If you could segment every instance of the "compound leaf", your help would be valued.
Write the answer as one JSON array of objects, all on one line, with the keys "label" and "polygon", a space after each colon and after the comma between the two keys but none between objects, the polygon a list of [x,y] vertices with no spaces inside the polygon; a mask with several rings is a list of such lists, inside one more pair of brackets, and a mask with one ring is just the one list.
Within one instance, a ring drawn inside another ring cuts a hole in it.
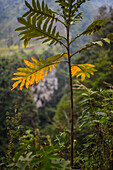
[{"label": "compound leaf", "polygon": [[85,77],[86,77],[90,78],[90,74],[93,75],[95,75],[92,73],[96,71],[96,69],[94,69],[95,66],[91,64],[79,64],[77,65],[72,65],[71,69],[72,75],[72,77],[76,76],[77,79],[80,75],[81,77],[81,81],[84,81]]}]

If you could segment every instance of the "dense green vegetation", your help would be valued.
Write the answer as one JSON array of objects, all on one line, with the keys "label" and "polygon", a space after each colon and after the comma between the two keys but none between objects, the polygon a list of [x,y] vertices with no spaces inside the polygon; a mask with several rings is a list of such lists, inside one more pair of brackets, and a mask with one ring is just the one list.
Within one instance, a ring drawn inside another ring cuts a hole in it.
[{"label": "dense green vegetation", "polygon": [[[23,94],[18,88],[13,94],[11,91],[11,85],[12,83],[11,78],[14,71],[18,66],[22,66],[23,64],[23,59],[25,56],[26,58],[25,54],[20,53],[21,57],[23,56],[23,58],[21,58],[15,53],[12,57],[6,57],[4,56],[0,58],[0,95],[0,112],[1,116],[0,121],[0,130],[1,132],[0,139],[1,137],[0,144],[2,155],[4,151],[6,151],[7,136],[6,129],[6,113],[9,112],[10,116],[13,116],[15,113],[15,107],[17,107],[19,112],[23,113],[22,116],[22,120],[23,124],[28,126],[35,127],[35,126],[38,122],[38,118],[37,115],[38,113],[36,109],[35,105],[33,101],[32,93],[33,92],[24,90]],[[37,117],[37,120],[33,118]]]},{"label": "dense green vegetation", "polygon": [[[40,47],[38,43],[38,48],[34,45],[25,49],[9,45],[10,48],[5,49],[1,47],[0,68],[0,109],[1,113],[0,124],[0,146],[1,156],[0,154],[1,169],[37,169],[42,168],[43,170],[56,169],[71,169],[69,160],[70,156],[70,104],[69,87],[67,68],[64,64],[60,65],[56,73],[58,80],[58,90],[55,91],[53,97],[50,101],[46,101],[45,106],[39,109],[37,109],[34,103],[31,88],[28,90],[25,89],[21,92],[18,87],[14,92],[10,91],[12,82],[11,79],[12,75],[18,67],[24,67],[23,59],[28,59],[32,56],[38,58],[40,57],[44,59],[57,53],[57,49],[59,46],[55,48],[51,48],[47,45]],[[83,84],[78,81],[73,81],[74,101],[74,156],[74,163],[75,169],[112,169],[113,167],[113,112],[113,67],[112,69],[113,61],[113,43],[109,45],[106,44],[102,47],[95,47],[76,56],[73,60],[74,64],[82,63],[80,64],[88,63],[95,64],[97,71],[94,76],[89,79],[86,79]],[[108,33],[113,33],[113,20],[112,16],[113,12],[112,6],[109,10],[104,7],[100,9],[100,13],[96,18],[102,19],[102,12],[104,13],[104,17],[110,20],[110,22],[104,26],[102,33],[102,37],[106,37]],[[76,48],[82,46],[86,40],[82,42],[77,42],[72,48],[72,53],[76,45]],[[92,36],[93,41],[97,41],[100,37],[96,36]],[[72,36],[74,32],[74,28],[72,28]]]}]

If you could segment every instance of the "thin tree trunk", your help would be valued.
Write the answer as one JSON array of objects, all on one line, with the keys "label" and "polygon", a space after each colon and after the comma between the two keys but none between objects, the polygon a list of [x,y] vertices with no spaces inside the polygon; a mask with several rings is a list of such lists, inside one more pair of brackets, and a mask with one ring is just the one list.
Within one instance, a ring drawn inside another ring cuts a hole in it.
[{"label": "thin tree trunk", "polygon": [[74,119],[73,104],[73,95],[72,82],[71,67],[71,62],[70,53],[69,38],[69,27],[67,30],[67,43],[68,51],[67,49],[68,53],[68,58],[69,72],[70,85],[70,89],[71,103],[71,143],[70,141],[71,145],[71,167],[73,167],[73,123]]},{"label": "thin tree trunk", "polygon": [[73,106],[73,96],[72,83],[71,69],[71,62],[69,59],[69,73],[70,83],[70,87],[71,101],[71,167],[73,167],[73,123],[74,119]]}]

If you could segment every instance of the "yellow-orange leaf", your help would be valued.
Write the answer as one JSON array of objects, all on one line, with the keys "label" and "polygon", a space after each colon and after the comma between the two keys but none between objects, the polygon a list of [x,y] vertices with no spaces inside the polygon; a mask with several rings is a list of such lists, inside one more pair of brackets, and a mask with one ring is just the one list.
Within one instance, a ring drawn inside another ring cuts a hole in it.
[{"label": "yellow-orange leaf", "polygon": [[40,62],[36,59],[32,57],[31,56],[32,61],[37,65],[40,65]]},{"label": "yellow-orange leaf", "polygon": [[48,66],[45,70],[45,79],[47,77],[48,71]]},{"label": "yellow-orange leaf", "polygon": [[95,67],[95,65],[91,64],[78,64],[78,66],[83,66],[88,68]]},{"label": "yellow-orange leaf", "polygon": [[22,77],[15,77],[10,80],[22,80],[24,78]]},{"label": "yellow-orange leaf", "polygon": [[32,69],[37,69],[36,65],[35,65],[27,60],[24,60],[25,64]]},{"label": "yellow-orange leaf", "polygon": [[39,82],[40,74],[39,76],[39,71],[37,71],[36,78],[36,84],[40,83]]},{"label": "yellow-orange leaf", "polygon": [[49,66],[50,70],[50,74],[52,72],[53,66],[51,65]]},{"label": "yellow-orange leaf", "polygon": [[27,74],[23,72],[15,72],[17,73],[13,73],[13,75],[20,75],[23,76],[21,75],[25,76]]},{"label": "yellow-orange leaf", "polygon": [[40,80],[43,81],[43,68],[40,73]]},{"label": "yellow-orange leaf", "polygon": [[94,76],[94,73],[92,71],[91,74],[92,75]]},{"label": "yellow-orange leaf", "polygon": [[19,68],[16,70],[18,70],[25,73],[31,73],[33,71],[31,69],[27,68]]},{"label": "yellow-orange leaf", "polygon": [[73,65],[71,68],[72,77],[74,77],[75,76],[77,72],[81,71],[81,70],[77,65]]},{"label": "yellow-orange leaf", "polygon": [[88,73],[86,73],[86,75],[89,79],[90,78],[90,74]]},{"label": "yellow-orange leaf", "polygon": [[26,85],[27,90],[28,89],[30,82],[30,76],[28,76],[27,78]]},{"label": "yellow-orange leaf", "polygon": [[19,80],[15,82],[12,86],[11,92],[13,89],[14,89],[20,84],[21,80]]},{"label": "yellow-orange leaf", "polygon": [[81,77],[81,81],[84,81],[85,77],[86,77],[90,78],[90,74],[93,75],[95,74],[93,72],[97,70],[93,68],[95,67],[95,66],[91,64],[81,64],[77,65],[74,65],[71,67],[72,77],[76,76],[77,79],[80,75]]},{"label": "yellow-orange leaf", "polygon": [[20,90],[22,90],[24,86],[25,82],[25,80],[24,78],[20,86]]},{"label": "yellow-orange leaf", "polygon": [[77,78],[83,74],[81,73],[80,73],[76,75],[76,79]]},{"label": "yellow-orange leaf", "polygon": [[35,79],[35,74],[32,74],[30,82],[31,87],[34,83]]},{"label": "yellow-orange leaf", "polygon": [[82,83],[83,82],[85,78],[85,73],[82,73],[81,78]]}]

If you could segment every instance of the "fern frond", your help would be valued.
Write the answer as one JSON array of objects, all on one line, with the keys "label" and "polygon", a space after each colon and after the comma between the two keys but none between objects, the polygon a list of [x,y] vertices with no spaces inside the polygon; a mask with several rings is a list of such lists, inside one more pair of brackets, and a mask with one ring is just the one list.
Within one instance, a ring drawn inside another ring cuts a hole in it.
[{"label": "fern frond", "polygon": [[26,1],[25,0],[25,4],[29,10],[30,11],[28,11],[22,16],[24,17],[28,16],[30,13],[33,17],[34,15],[34,19],[36,16],[39,17],[44,16],[45,18],[45,19],[49,17],[49,18],[53,19],[52,18],[57,22],[57,21],[63,24],[64,25],[65,25],[63,21],[62,23],[62,19],[61,21],[57,16],[59,15],[57,12],[53,11],[49,8],[47,4],[45,4],[44,0],[42,2],[42,4],[40,4],[39,0],[37,0],[37,2],[34,1],[36,0],[32,0],[32,6]]},{"label": "fern frond", "polygon": [[[67,53],[63,53],[65,54],[58,54],[54,56],[50,57],[46,60],[39,58],[39,60],[35,59],[36,58],[31,57],[32,62],[28,61],[29,60],[24,60],[24,61],[27,66],[27,68],[19,68],[17,69],[19,72],[13,74],[13,75],[17,76],[12,78],[13,81],[17,81],[12,85],[12,87],[11,91],[12,90],[18,86],[20,83],[20,90],[22,90],[24,86],[25,85],[26,85],[26,89],[27,88],[32,85],[33,85],[36,80],[36,84],[38,84],[40,80],[43,81],[44,73],[46,79],[47,75],[49,71],[51,73],[53,69],[53,66],[58,63],[59,65],[62,61],[60,60],[66,57],[68,57]],[[64,62],[66,62],[65,60]]]},{"label": "fern frond", "polygon": [[85,77],[86,77],[90,78],[90,74],[93,75],[95,74],[92,72],[98,71],[94,68],[95,66],[91,64],[79,64],[77,65],[72,65],[71,69],[72,77],[76,76],[77,79],[80,75],[81,77],[81,81],[84,81]]}]

